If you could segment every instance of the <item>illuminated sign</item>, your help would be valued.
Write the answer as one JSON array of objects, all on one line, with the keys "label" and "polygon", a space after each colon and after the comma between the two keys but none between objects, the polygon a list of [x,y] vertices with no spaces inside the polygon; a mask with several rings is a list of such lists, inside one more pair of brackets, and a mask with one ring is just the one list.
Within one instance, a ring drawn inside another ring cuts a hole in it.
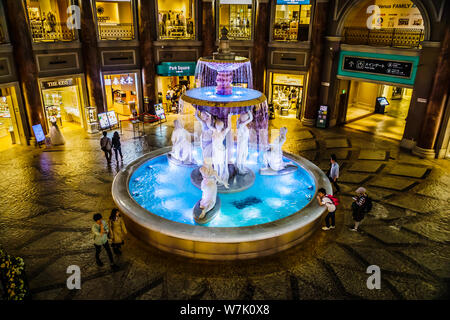
[{"label": "illuminated sign", "polygon": [[195,74],[196,63],[194,62],[164,62],[158,65],[157,66],[157,74],[161,76],[194,76]]},{"label": "illuminated sign", "polygon": [[100,113],[102,114],[98,114],[99,123],[101,130],[106,129],[111,127],[111,125],[110,125],[107,113]]},{"label": "illuminated sign", "polygon": [[107,113],[107,114],[110,126],[113,126],[118,124],[118,121],[116,116],[115,111],[110,111],[108,112]]},{"label": "illuminated sign", "polygon": [[45,135],[43,131],[42,125],[40,124],[36,124],[38,125],[33,125],[32,128],[37,142],[41,142],[45,140]]},{"label": "illuminated sign", "polygon": [[164,109],[162,105],[163,104],[156,104],[155,106],[156,116],[157,116],[162,120],[166,118]]},{"label": "illuminated sign", "polygon": [[73,86],[73,79],[61,79],[63,80],[47,81],[43,81],[42,84],[42,88],[45,89],[58,88],[62,87]]},{"label": "illuminated sign", "polygon": [[277,0],[277,4],[280,5],[308,5],[310,4],[310,0]]}]

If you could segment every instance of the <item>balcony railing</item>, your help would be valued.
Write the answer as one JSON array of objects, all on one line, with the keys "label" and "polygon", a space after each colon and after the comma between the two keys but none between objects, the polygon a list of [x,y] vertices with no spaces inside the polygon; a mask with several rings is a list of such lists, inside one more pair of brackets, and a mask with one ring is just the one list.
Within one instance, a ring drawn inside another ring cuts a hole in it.
[{"label": "balcony railing", "polygon": [[55,23],[54,25],[50,25],[45,22],[37,20],[31,20],[30,23],[32,37],[34,42],[47,42],[68,41],[72,41],[76,39],[76,35],[74,30],[68,28],[66,23]]},{"label": "balcony railing", "polygon": [[420,48],[420,43],[424,38],[424,34],[422,29],[397,28],[385,29],[373,29],[354,27],[349,27],[344,29],[344,38],[343,42],[347,44],[377,46],[386,46],[402,48]]},{"label": "balcony railing", "polygon": [[99,35],[101,40],[134,40],[134,30],[135,32],[134,24],[129,23],[127,24],[99,24]]}]

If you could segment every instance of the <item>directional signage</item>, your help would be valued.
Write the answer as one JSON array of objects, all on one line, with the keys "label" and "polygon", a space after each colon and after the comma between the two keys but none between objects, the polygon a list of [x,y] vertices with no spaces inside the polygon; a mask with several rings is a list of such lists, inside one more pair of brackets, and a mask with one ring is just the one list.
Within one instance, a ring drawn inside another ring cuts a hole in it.
[{"label": "directional signage", "polygon": [[338,72],[338,76],[375,80],[382,82],[404,84],[413,86],[414,84],[419,58],[418,56],[407,56],[375,53],[369,52],[341,51]]},{"label": "directional signage", "polygon": [[196,62],[164,62],[158,65],[157,66],[157,74],[161,76],[191,76],[195,75]]}]

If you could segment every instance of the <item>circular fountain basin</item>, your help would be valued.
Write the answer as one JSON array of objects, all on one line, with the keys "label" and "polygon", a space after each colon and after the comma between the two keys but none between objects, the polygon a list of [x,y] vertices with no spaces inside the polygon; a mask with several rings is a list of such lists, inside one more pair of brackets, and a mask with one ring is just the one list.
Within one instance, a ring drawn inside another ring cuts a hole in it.
[{"label": "circular fountain basin", "polygon": [[[177,167],[168,162],[166,154],[172,149],[168,147],[151,152],[134,161],[116,175],[112,188],[113,199],[124,215],[127,226],[131,232],[141,240],[162,250],[191,258],[218,260],[230,260],[254,258],[268,255],[284,250],[297,244],[309,237],[319,226],[322,215],[326,212],[326,208],[318,205],[315,196],[319,187],[324,187],[328,193],[332,193],[332,188],[325,174],[316,166],[304,158],[285,153],[286,160],[292,161],[300,167],[295,173],[278,177],[270,176],[261,176],[255,170],[258,164],[253,164],[256,177],[255,184],[249,189],[240,193],[226,194],[219,194],[221,201],[221,208],[215,219],[204,225],[200,225],[195,222],[192,211],[196,203],[201,197],[201,191],[190,182],[189,167]],[[165,172],[172,172],[176,178],[171,178],[157,171],[161,165]]]}]

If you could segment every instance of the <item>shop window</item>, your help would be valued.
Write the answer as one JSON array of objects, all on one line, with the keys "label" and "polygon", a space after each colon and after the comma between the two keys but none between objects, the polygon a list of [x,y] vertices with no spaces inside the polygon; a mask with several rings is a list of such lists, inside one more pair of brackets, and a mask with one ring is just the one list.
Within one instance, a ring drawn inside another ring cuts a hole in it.
[{"label": "shop window", "polygon": [[29,0],[26,2],[29,21],[32,37],[34,42],[72,41],[76,39],[76,33],[74,29],[70,29],[67,27],[67,23],[69,16],[67,12],[68,7],[73,4],[71,0]]},{"label": "shop window", "polygon": [[158,0],[158,10],[159,32],[159,38],[163,40],[170,40],[195,39],[195,17],[194,0]]},{"label": "shop window", "polygon": [[252,40],[252,25],[253,11],[252,0],[219,0],[219,34],[222,29],[225,28],[228,30],[228,38],[231,40]]},{"label": "shop window", "polygon": [[110,0],[106,1],[96,1],[96,12],[99,40],[131,40],[135,38],[135,30],[133,10],[133,4],[132,0]]},{"label": "shop window", "polygon": [[128,116],[138,113],[139,109],[139,105],[137,81],[137,73],[132,73],[128,74],[124,73],[125,74],[118,74],[104,75],[104,82],[105,94],[108,111],[115,111],[119,119],[124,118],[128,118]]},{"label": "shop window", "polygon": [[309,25],[311,21],[311,7],[309,0],[276,0],[277,2],[275,9],[275,16],[273,28],[273,41],[307,41],[309,37]]},{"label": "shop window", "polygon": [[287,115],[293,113],[299,113],[296,111],[300,110],[303,102],[304,88],[304,75],[289,74],[275,73],[271,73],[269,92],[269,102],[274,105],[274,109],[279,110],[281,115]]},{"label": "shop window", "polygon": [[0,88],[0,151],[4,150],[8,148],[14,144],[20,144],[23,139],[23,131],[20,130],[22,124],[21,122],[20,113],[16,111],[18,111],[17,99],[16,92],[14,87],[9,87],[5,88]]},{"label": "shop window", "polygon": [[7,43],[9,42],[9,39],[7,31],[6,22],[6,17],[3,9],[3,5],[1,2],[0,5],[0,44]]}]

